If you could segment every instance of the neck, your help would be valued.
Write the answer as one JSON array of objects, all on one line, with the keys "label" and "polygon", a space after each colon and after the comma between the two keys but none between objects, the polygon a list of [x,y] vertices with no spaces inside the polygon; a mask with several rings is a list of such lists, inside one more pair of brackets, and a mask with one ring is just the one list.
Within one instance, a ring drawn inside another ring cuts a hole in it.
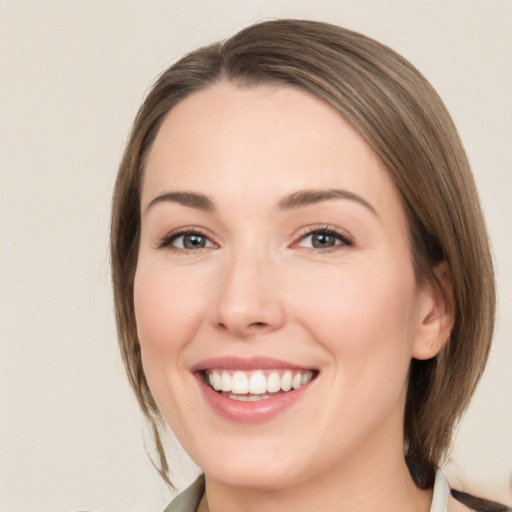
[{"label": "neck", "polygon": [[[372,432],[361,433],[361,437],[336,457],[331,457],[327,454],[319,455],[314,465],[298,469],[293,476],[288,472],[281,477],[277,475],[272,479],[264,478],[257,484],[258,479],[251,476],[247,486],[240,480],[236,486],[217,480],[205,472],[207,508],[200,512],[280,512],[287,510],[298,512],[345,512],[397,512],[429,512],[432,499],[432,490],[421,490],[414,484],[406,464],[403,452],[403,406],[404,396],[402,403],[397,405],[383,422]],[[272,465],[272,457],[267,461]]]},{"label": "neck", "polygon": [[377,458],[375,452],[369,457],[354,457],[342,467],[331,468],[324,474],[319,475],[314,479],[301,482],[295,485],[277,489],[262,489],[232,488],[210,478],[206,477],[206,498],[199,510],[205,512],[280,512],[284,510],[292,510],[296,512],[304,512],[314,510],[318,512],[348,511],[353,512],[397,512],[429,512],[432,498],[432,490],[423,491],[417,488],[412,481],[403,456],[391,458],[388,450]]}]

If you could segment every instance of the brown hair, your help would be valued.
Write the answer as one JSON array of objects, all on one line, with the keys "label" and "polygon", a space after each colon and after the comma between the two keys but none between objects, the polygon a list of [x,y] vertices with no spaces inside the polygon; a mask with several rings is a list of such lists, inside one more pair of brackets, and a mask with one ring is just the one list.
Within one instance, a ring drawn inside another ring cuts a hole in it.
[{"label": "brown hair", "polygon": [[160,458],[158,469],[168,482],[167,463],[159,434],[162,421],[144,376],[134,314],[133,291],[140,231],[140,194],[145,161],[164,118],[175,105],[189,95],[222,79],[243,86],[265,83],[285,84],[300,88],[330,104],[358,131],[384,163],[401,196],[409,223],[412,255],[418,283],[437,286],[433,269],[441,261],[447,261],[452,281],[456,317],[450,340],[435,358],[425,361],[413,360],[411,365],[404,428],[406,455],[423,469],[414,473],[417,485],[425,488],[432,485],[434,472],[449,446],[454,426],[466,408],[484,368],[492,338],[495,304],[494,276],[488,239],[470,167],[455,127],[442,101],[428,82],[409,62],[387,47],[367,37],[339,27],[313,21],[277,20],[251,25],[224,42],[200,49],[185,56],[161,75],[147,96],[136,117],[120,167],[114,192],[111,234],[112,273],[119,341],[128,376],[140,405],[152,428]]}]

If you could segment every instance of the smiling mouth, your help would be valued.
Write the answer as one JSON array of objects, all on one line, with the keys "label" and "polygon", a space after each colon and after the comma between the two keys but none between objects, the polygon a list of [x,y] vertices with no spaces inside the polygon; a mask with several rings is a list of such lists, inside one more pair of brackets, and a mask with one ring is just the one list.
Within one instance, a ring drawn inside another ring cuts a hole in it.
[{"label": "smiling mouth", "polygon": [[223,396],[233,400],[254,402],[295,391],[305,386],[319,374],[317,370],[261,370],[251,371],[216,369],[209,369],[202,372],[204,381],[206,385]]}]

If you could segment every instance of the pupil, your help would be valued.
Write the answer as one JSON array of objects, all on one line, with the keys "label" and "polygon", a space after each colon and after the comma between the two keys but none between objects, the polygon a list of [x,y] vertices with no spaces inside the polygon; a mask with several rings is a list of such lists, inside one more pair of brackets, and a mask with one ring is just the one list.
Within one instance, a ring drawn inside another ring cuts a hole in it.
[{"label": "pupil", "polygon": [[201,248],[205,247],[206,242],[204,237],[200,235],[196,235],[192,234],[193,235],[188,235],[184,236],[183,243],[184,247],[187,249],[194,249]]},{"label": "pupil", "polygon": [[323,233],[315,233],[312,237],[312,243],[315,248],[322,248],[333,247],[336,241],[335,236]]}]

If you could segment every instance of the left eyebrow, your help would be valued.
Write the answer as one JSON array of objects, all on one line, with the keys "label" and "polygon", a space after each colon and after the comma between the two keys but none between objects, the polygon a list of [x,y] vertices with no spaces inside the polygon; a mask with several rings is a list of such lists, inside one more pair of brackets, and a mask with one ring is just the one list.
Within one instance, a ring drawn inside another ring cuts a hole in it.
[{"label": "left eyebrow", "polygon": [[322,189],[318,190],[303,190],[295,192],[283,198],[278,204],[278,208],[282,210],[286,210],[299,208],[319,203],[320,202],[336,199],[343,199],[353,201],[365,207],[377,217],[379,217],[374,207],[368,202],[360,196],[348,191],[340,189]]}]

